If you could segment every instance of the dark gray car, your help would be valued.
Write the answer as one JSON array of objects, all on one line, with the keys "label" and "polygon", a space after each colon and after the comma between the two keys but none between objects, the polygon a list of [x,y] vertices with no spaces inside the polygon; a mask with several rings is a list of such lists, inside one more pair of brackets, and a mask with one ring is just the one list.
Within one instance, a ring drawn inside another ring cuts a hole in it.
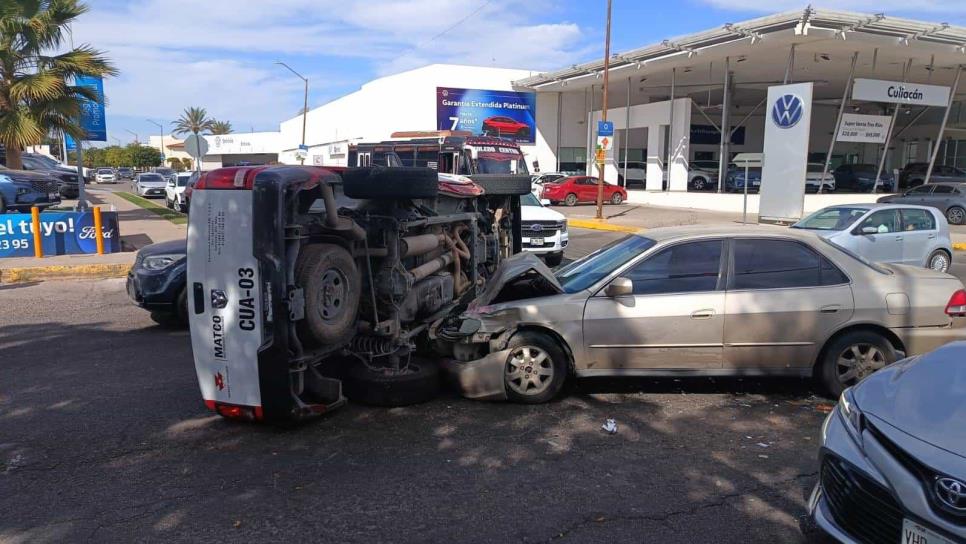
[{"label": "dark gray car", "polygon": [[[822,447],[820,451],[820,477],[809,502],[809,511],[818,525],[837,540],[844,543],[877,542],[945,544],[966,541],[966,374],[966,342],[957,342],[923,355],[894,363],[844,392],[836,409],[830,413],[822,428]],[[966,293],[961,292],[954,311],[966,314]]]},{"label": "dark gray car", "polygon": [[966,223],[966,183],[928,183],[911,189],[900,195],[891,195],[879,198],[878,203],[910,204],[933,207],[943,212],[949,224],[954,225],[961,225]]}]

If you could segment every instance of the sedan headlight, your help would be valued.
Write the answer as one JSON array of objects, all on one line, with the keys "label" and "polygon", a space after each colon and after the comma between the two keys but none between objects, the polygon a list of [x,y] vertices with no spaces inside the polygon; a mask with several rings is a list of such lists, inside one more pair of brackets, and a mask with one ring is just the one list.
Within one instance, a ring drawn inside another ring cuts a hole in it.
[{"label": "sedan headlight", "polygon": [[842,393],[839,404],[840,412],[847,428],[850,433],[857,442],[861,443],[861,436],[863,424],[863,417],[861,412],[855,401],[852,388],[848,388]]},{"label": "sedan headlight", "polygon": [[172,254],[162,254],[145,257],[141,265],[147,270],[156,271],[163,270],[175,264],[185,257],[184,255]]}]

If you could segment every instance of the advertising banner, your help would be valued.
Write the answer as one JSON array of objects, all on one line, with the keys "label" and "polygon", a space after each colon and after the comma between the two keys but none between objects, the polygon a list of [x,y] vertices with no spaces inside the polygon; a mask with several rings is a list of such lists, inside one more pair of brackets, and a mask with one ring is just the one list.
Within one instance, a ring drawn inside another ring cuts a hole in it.
[{"label": "advertising banner", "polygon": [[77,150],[77,145],[75,140],[69,134],[65,133],[64,134],[65,141],[66,145],[67,152],[73,152]]},{"label": "advertising banner", "polygon": [[875,143],[884,144],[891,128],[891,116],[868,115],[847,113],[842,115],[842,122],[836,136],[836,141]]},{"label": "advertising banner", "polygon": [[523,92],[451,88],[437,87],[437,130],[458,131],[468,131],[475,135],[500,137],[522,143],[533,143],[535,132],[536,100],[534,92]]},{"label": "advertising banner", "polygon": [[858,100],[915,105],[928,106],[940,106],[944,107],[948,105],[950,88],[944,86],[909,83],[861,78],[856,78],[853,83],[852,98]]},{"label": "advertising banner", "polygon": [[[691,145],[719,145],[721,136],[718,129],[711,125],[691,125],[690,130],[690,141]],[[730,143],[734,145],[744,145],[745,141],[745,127],[742,126],[732,129]]]},{"label": "advertising banner", "polygon": [[95,91],[99,98],[95,101],[87,100],[83,101],[81,107],[81,126],[87,133],[86,141],[107,141],[104,104],[103,81],[101,77],[93,76],[85,76],[79,75],[75,77],[75,85],[88,87]]},{"label": "advertising banner", "polygon": [[[42,212],[40,216],[40,229],[44,256],[75,254],[96,254],[96,246],[93,212]],[[0,258],[9,257],[34,257],[34,243],[32,219],[30,214],[2,214],[0,218]],[[102,231],[104,235],[104,249],[107,254],[121,251],[117,212],[102,212]]]},{"label": "advertising banner", "polygon": [[763,151],[759,209],[759,217],[766,220],[779,221],[796,220],[802,218],[804,203],[804,195],[810,132],[813,88],[812,82],[787,85],[773,86],[768,88]]}]

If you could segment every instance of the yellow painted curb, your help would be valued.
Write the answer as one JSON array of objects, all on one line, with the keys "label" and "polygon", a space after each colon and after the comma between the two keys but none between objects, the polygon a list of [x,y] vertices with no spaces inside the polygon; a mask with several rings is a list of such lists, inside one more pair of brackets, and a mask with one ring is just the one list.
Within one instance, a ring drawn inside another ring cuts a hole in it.
[{"label": "yellow painted curb", "polygon": [[959,251],[966,251],[966,243],[954,243],[953,245],[953,249]]},{"label": "yellow painted curb", "polygon": [[74,279],[79,278],[98,279],[120,277],[125,276],[132,266],[128,263],[113,264],[66,265],[52,266],[30,267],[4,269],[0,270],[0,284],[59,279]]},{"label": "yellow painted curb", "polygon": [[642,228],[610,224],[602,220],[591,220],[567,219],[569,227],[577,228],[598,230],[605,231],[631,233],[637,233],[643,230]]}]

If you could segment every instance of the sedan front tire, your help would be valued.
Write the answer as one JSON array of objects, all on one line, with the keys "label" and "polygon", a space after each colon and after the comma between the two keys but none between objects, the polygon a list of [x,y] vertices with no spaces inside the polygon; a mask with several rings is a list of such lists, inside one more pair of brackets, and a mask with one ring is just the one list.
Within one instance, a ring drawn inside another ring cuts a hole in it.
[{"label": "sedan front tire", "polygon": [[512,401],[529,404],[537,404],[547,402],[556,396],[562,388],[568,374],[569,360],[564,351],[556,341],[545,333],[533,331],[524,331],[516,334],[511,338],[508,347],[510,353],[505,364],[504,381],[507,398]]}]

